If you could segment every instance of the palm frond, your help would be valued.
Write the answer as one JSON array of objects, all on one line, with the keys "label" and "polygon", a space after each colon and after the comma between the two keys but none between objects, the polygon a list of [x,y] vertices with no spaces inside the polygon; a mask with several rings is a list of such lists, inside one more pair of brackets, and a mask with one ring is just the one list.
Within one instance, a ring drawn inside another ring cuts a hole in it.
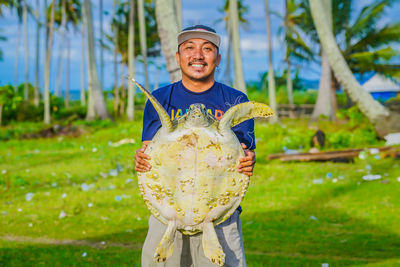
[{"label": "palm frond", "polygon": [[383,45],[389,44],[393,42],[399,42],[400,38],[400,21],[398,23],[387,25],[381,29],[370,33],[366,36],[354,44],[350,46],[347,50],[354,51],[365,51],[374,48],[380,47]]},{"label": "palm frond", "polygon": [[385,8],[389,6],[394,1],[390,0],[382,0],[374,2],[374,3],[363,8],[353,24],[349,27],[347,29],[345,33],[346,41],[348,43],[350,43],[351,39],[355,37],[363,37],[371,32],[376,31],[377,21],[383,17]]}]

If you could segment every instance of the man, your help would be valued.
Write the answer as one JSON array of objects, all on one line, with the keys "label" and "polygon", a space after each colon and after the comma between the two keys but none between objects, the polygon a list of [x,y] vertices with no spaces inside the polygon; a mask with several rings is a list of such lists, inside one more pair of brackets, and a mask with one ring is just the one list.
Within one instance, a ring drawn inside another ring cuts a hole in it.
[{"label": "man", "polygon": [[[192,103],[201,103],[205,105],[208,111],[220,119],[224,112],[232,106],[244,102],[248,101],[247,96],[239,91],[215,81],[214,76],[221,59],[219,52],[220,38],[213,28],[202,25],[197,25],[184,29],[178,36],[178,50],[175,55],[182,74],[182,80],[154,91],[153,94],[164,107],[173,119],[183,115]],[[183,235],[177,231],[174,243],[174,253],[165,263],[155,263],[153,256],[157,246],[165,232],[166,226],[150,215],[149,224],[149,230],[142,251],[142,266],[212,266],[210,260],[204,256],[201,239],[201,233],[191,236]],[[225,266],[246,266],[243,246],[241,224],[239,215],[241,211],[241,206],[226,221],[215,227],[218,238],[226,256],[225,261]],[[145,154],[145,149],[161,125],[159,118],[153,106],[148,101],[145,108],[143,121],[142,146],[135,154],[135,170],[139,172],[149,171],[151,167],[147,160],[151,158]],[[253,175],[253,168],[255,163],[254,124],[254,120],[248,120],[232,128],[242,145],[246,156],[241,159],[238,171],[249,176]]]}]

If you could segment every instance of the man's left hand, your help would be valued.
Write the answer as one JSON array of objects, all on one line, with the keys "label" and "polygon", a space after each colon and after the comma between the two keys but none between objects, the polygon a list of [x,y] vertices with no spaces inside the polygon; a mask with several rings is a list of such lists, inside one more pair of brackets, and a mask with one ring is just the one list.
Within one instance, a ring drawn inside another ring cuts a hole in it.
[{"label": "man's left hand", "polygon": [[246,148],[248,147],[243,143],[241,143],[243,150],[244,148],[245,157],[244,157],[240,159],[239,160],[240,163],[238,167],[238,172],[242,173],[248,176],[252,176],[254,167],[256,161],[255,154],[254,150],[250,150]]}]

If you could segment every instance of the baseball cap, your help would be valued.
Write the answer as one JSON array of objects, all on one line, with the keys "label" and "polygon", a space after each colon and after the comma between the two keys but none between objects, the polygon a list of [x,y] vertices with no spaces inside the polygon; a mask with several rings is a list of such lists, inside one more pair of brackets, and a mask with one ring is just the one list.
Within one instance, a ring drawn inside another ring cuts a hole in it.
[{"label": "baseball cap", "polygon": [[220,43],[220,37],[213,28],[203,25],[193,25],[195,26],[188,27],[182,30],[178,35],[178,46],[184,42],[190,39],[195,38],[199,38],[204,39],[209,41],[218,47],[219,47]]}]

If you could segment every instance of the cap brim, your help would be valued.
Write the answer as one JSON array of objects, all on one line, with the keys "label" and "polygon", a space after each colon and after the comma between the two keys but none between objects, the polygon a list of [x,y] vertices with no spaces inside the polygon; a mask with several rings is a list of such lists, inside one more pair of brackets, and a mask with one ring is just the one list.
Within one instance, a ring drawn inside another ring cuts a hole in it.
[{"label": "cap brim", "polygon": [[220,43],[220,38],[218,34],[211,32],[207,31],[193,30],[187,30],[189,31],[184,31],[179,34],[178,37],[178,45],[179,45],[186,41],[190,39],[198,38],[207,40],[209,41],[218,47],[219,47]]}]

